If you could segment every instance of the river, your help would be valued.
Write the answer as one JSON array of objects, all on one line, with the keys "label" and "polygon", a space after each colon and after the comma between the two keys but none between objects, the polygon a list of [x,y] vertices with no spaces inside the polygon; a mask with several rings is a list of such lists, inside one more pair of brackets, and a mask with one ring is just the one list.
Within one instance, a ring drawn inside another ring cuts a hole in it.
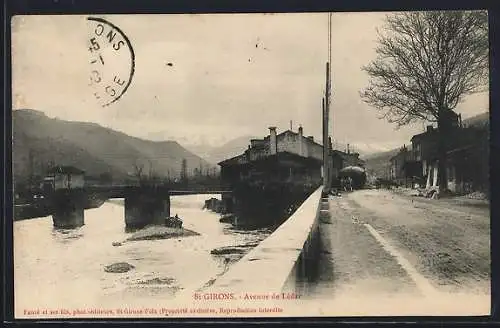
[{"label": "river", "polygon": [[[69,309],[108,308],[112,306],[144,306],[164,300],[172,300],[179,291],[194,290],[212,281],[244,254],[238,254],[218,256],[209,254],[212,249],[245,245],[248,251],[271,233],[270,229],[236,230],[229,224],[220,223],[218,214],[202,209],[204,200],[216,195],[189,195],[171,197],[171,215],[177,214],[184,220],[184,227],[201,234],[197,236],[169,239],[128,242],[118,247],[112,246],[113,242],[125,240],[131,234],[125,232],[124,207],[114,202],[107,202],[98,208],[85,210],[85,225],[78,229],[60,230],[54,228],[51,216],[14,222],[14,280],[16,317],[23,316],[24,310],[49,309]],[[109,273],[104,271],[104,267],[115,262],[126,262],[136,267],[127,273]]]}]

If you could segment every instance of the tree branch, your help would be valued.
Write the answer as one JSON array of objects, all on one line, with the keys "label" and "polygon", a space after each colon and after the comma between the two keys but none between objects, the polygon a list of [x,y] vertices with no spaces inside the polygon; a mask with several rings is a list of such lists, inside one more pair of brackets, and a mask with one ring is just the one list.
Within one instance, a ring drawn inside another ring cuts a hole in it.
[{"label": "tree branch", "polygon": [[400,126],[419,120],[435,122],[439,120],[442,113],[455,108],[466,95],[480,91],[487,82],[488,64],[488,43],[487,16],[485,12],[447,11],[428,12],[397,13],[386,16],[385,34],[378,31],[378,45],[376,49],[377,57],[369,64],[361,68],[370,76],[369,86],[360,92],[361,99],[382,113],[381,117]]}]

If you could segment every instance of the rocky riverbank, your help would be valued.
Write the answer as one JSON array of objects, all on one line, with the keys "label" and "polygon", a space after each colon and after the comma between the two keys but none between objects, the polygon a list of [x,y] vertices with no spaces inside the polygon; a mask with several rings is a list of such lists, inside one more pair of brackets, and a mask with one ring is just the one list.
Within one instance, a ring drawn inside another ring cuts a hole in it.
[{"label": "rocky riverbank", "polygon": [[113,246],[120,246],[126,242],[146,240],[151,240],[166,239],[183,237],[196,236],[201,234],[194,231],[188,229],[182,228],[178,228],[168,227],[160,225],[152,225],[144,228],[134,233],[129,237],[123,241],[119,242],[113,242]]}]

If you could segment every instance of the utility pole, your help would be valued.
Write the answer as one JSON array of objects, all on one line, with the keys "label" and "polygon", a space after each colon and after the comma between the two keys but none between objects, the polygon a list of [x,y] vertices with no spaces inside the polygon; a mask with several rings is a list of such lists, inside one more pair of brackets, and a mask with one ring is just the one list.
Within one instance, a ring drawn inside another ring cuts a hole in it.
[{"label": "utility pole", "polygon": [[28,187],[31,192],[33,190],[34,178],[34,158],[33,149],[30,148],[29,151],[28,155],[29,167],[29,185]]},{"label": "utility pole", "polygon": [[329,117],[330,107],[331,85],[331,17],[331,13],[328,13],[328,60],[326,64],[326,81],[325,96],[323,100],[323,142],[323,193],[329,193],[331,186],[331,173],[332,175],[330,164],[329,136]]},{"label": "utility pole", "polygon": [[329,111],[329,102],[328,98],[329,91],[328,93],[329,87],[329,64],[327,61],[326,68],[326,88],[325,97],[323,100],[323,106],[322,104],[323,110],[323,190],[325,193],[329,193],[330,183],[330,177],[329,156],[328,133]]}]

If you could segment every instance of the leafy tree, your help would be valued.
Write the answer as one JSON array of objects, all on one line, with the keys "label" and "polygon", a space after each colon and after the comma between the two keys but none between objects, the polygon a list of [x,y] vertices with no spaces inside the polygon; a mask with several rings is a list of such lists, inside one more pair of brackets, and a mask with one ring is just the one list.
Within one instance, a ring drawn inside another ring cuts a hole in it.
[{"label": "leafy tree", "polygon": [[483,11],[427,11],[390,14],[386,16],[385,33],[379,32],[378,45],[376,49],[377,57],[368,65],[363,67],[370,77],[369,86],[360,92],[361,99],[382,113],[381,118],[401,126],[417,121],[435,122],[438,126],[439,185],[441,190],[447,189],[446,164],[447,138],[452,127],[453,110],[466,96],[483,90],[488,81],[488,34],[487,13]]}]

